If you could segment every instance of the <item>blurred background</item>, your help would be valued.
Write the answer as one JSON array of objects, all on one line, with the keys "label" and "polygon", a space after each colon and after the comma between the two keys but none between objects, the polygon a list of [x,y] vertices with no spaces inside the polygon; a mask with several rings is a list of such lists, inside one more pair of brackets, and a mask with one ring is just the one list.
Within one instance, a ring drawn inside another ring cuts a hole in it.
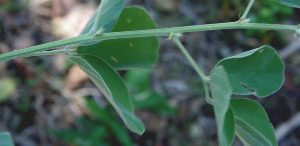
[{"label": "blurred background", "polygon": [[[159,37],[160,43],[159,59],[156,67],[151,70],[119,71],[127,84],[131,95],[136,115],[141,118],[146,127],[146,131],[141,137],[127,130],[115,111],[98,89],[78,67],[74,65],[64,54],[16,59],[0,63],[0,131],[10,131],[17,146],[49,146],[53,145],[66,146],[77,146],[121,145],[128,146],[132,145],[141,146],[182,146],[189,145],[212,146],[218,145],[214,115],[212,106],[206,103],[202,82],[187,60],[176,46],[165,37]],[[258,101],[265,109],[275,129],[276,136],[280,146],[289,146],[300,145],[300,40],[294,39],[293,32],[289,32],[258,30],[220,30],[203,32],[185,33],[181,40],[198,65],[207,75],[217,62],[223,58],[238,54],[265,45],[270,45],[275,48],[285,63],[285,81],[283,86],[277,93],[265,98],[258,98],[251,96],[242,96]],[[0,0],[0,54],[48,42],[77,36],[90,18],[101,0]],[[249,0],[126,0],[125,6],[137,5],[144,7],[156,22],[159,28],[238,21],[238,15],[244,12]],[[300,9],[291,8],[277,3],[272,0],[256,0],[248,16],[254,23],[277,23],[295,25],[300,24]],[[233,146],[242,146],[241,142],[236,137]]]}]

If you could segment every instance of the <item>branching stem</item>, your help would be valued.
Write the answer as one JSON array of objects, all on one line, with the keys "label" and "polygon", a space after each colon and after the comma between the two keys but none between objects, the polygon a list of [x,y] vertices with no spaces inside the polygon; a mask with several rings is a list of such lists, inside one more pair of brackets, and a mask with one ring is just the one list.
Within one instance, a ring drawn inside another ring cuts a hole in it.
[{"label": "branching stem", "polygon": [[[244,23],[240,24],[235,22],[230,22],[228,23],[224,23],[210,24],[190,26],[180,27],[168,28],[158,29],[144,30],[130,31],[118,32],[106,33],[99,35],[93,37],[93,41],[98,40],[107,40],[111,39],[130,38],[143,37],[160,36],[168,36],[173,29],[173,33],[182,33],[187,32],[206,31],[214,30],[229,29],[253,29],[276,30],[285,30],[294,32],[297,28],[297,26],[291,25],[270,24],[250,23]],[[61,40],[40,45],[18,50],[0,55],[0,62],[3,61],[16,58],[27,55],[33,53],[47,50],[59,47],[75,44],[92,41],[91,38],[92,34],[82,35],[77,37]]]},{"label": "branching stem", "polygon": [[242,20],[246,19],[247,16],[252,6],[255,1],[256,0],[251,0],[248,5],[246,9],[241,18]]},{"label": "branching stem", "polygon": [[213,105],[213,100],[214,99],[210,98],[209,88],[208,87],[209,77],[206,77],[204,73],[202,71],[198,66],[194,60],[187,51],[180,41],[177,36],[173,36],[172,40],[173,40],[183,53],[191,64],[196,71],[203,81],[204,88],[206,97],[206,99],[208,103]]},{"label": "branching stem", "polygon": [[209,82],[209,80],[198,66],[194,60],[187,51],[178,38],[179,37],[173,36],[172,40],[173,40],[183,53],[191,64],[201,78],[204,82]]}]

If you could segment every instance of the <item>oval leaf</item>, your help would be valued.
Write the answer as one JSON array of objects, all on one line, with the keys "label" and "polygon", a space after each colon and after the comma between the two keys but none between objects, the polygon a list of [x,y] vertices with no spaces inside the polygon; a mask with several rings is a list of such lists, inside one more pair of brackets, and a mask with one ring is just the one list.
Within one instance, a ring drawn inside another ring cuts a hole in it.
[{"label": "oval leaf", "polygon": [[[124,4],[125,0],[102,0],[95,13],[91,18],[84,28],[80,34],[80,35],[89,34],[87,33],[93,34],[98,30],[102,28],[103,28],[105,33],[111,32],[111,31],[114,27],[123,9]],[[101,41],[93,41],[89,42],[86,42],[78,44],[76,45],[80,46],[84,46],[94,44]],[[98,17],[99,22],[95,23],[95,22]]]},{"label": "oval leaf", "polygon": [[298,0],[275,0],[275,1],[283,4],[291,7],[300,8],[300,1]]},{"label": "oval leaf", "polygon": [[0,146],[14,146],[13,140],[10,133],[8,132],[1,132],[0,135]]},{"label": "oval leaf", "polygon": [[212,70],[211,75],[210,85],[213,99],[215,118],[216,117],[218,133],[218,137],[220,145],[225,146],[231,145],[233,141],[234,137],[234,122],[232,112],[229,110],[230,100],[232,90],[230,84],[228,80],[227,74],[223,67],[224,66],[217,66]]},{"label": "oval leaf", "polygon": [[232,94],[237,94],[248,95],[253,94],[259,97],[264,97],[269,95],[279,90],[283,84],[284,78],[284,66],[283,62],[280,58],[276,53],[275,49],[269,46],[262,46],[262,47],[252,50],[243,53],[232,57],[226,58],[220,61],[216,66],[223,66],[227,73],[230,84],[233,90]]},{"label": "oval leaf", "polygon": [[[143,38],[129,38],[110,40],[106,40],[96,44],[88,46],[82,46],[78,47],[77,52],[79,54],[91,55],[96,56],[102,59],[116,69],[130,69],[137,68],[148,69],[153,67],[156,63],[158,55],[158,51],[159,43],[157,37],[145,37]],[[144,9],[139,7],[130,7],[128,8],[124,8],[116,25],[112,31],[113,32],[129,31],[138,30],[153,29],[157,28],[155,23]]]},{"label": "oval leaf", "polygon": [[87,55],[82,56],[70,56],[70,59],[76,63],[91,79],[102,92],[109,101],[113,106],[128,128],[131,131],[141,135],[145,129],[143,124],[140,119],[135,116],[133,111],[133,107],[131,101],[127,88],[123,80],[118,74],[111,66],[101,59],[93,56]]},{"label": "oval leaf", "polygon": [[238,136],[244,145],[255,146],[277,146],[274,130],[273,126],[272,125],[269,121],[268,117],[265,111],[261,105],[256,102],[252,100],[246,99],[237,98],[235,99],[231,99],[230,104],[232,108],[234,114],[235,122],[235,127],[237,136]]}]

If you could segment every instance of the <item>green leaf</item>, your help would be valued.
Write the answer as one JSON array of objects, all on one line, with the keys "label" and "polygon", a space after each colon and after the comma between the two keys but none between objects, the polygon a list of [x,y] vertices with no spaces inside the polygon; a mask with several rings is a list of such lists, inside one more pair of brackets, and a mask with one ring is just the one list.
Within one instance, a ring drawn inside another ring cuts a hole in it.
[{"label": "green leaf", "polygon": [[115,121],[111,115],[106,111],[98,106],[95,102],[91,100],[86,98],[86,104],[90,112],[98,118],[98,120],[99,120],[104,123],[107,124],[108,124]]},{"label": "green leaf", "polygon": [[[57,138],[67,143],[75,145],[86,145],[84,144],[95,142],[93,143],[95,146],[96,142],[97,141],[93,141],[90,135],[91,133],[91,131],[86,131],[82,132],[78,130],[72,129],[67,129],[65,130],[55,131],[51,131],[51,134],[55,135]],[[102,126],[98,126],[95,128],[93,130],[101,129],[105,128]],[[98,133],[100,138],[97,140],[102,139],[101,136],[105,136],[105,132],[104,135],[101,135],[101,133]],[[94,125],[95,127],[97,126]],[[90,130],[91,130],[91,129],[87,129]]]},{"label": "green leaf", "polygon": [[[96,56],[102,59],[116,69],[132,69],[137,68],[148,69],[153,67],[156,63],[158,55],[158,51],[159,43],[157,37],[144,37],[142,38],[130,38],[107,40],[103,41],[99,43],[88,46],[82,46],[78,47],[77,52],[78,54],[91,55]],[[117,23],[112,32],[131,31],[136,30],[140,30],[153,29],[157,28],[155,23],[144,9],[139,7],[129,7],[124,9],[121,14]]]},{"label": "green leaf", "polygon": [[224,124],[223,133],[222,136],[224,137],[222,138],[227,140],[229,145],[231,145],[233,142],[235,135],[235,121],[233,112],[231,107],[229,106],[228,110],[225,115],[225,119]]},{"label": "green leaf", "polygon": [[150,89],[150,71],[148,70],[131,70],[127,72],[124,78],[125,81],[128,88],[129,88],[130,92],[141,92],[146,91]]},{"label": "green leaf", "polygon": [[125,81],[128,88],[131,94],[131,97],[134,108],[139,109],[149,109],[152,111],[168,115],[173,115],[177,113],[176,109],[170,106],[167,102],[166,97],[163,96],[158,94],[153,91],[152,90],[150,86],[150,71],[148,70],[131,70],[126,73],[125,77]]},{"label": "green leaf", "polygon": [[177,112],[177,110],[173,107],[169,105],[165,97],[158,94],[154,92],[149,91],[145,91],[137,94],[133,94],[132,97],[132,101],[134,108],[139,109],[149,109],[154,112],[163,114],[168,115],[175,115]]},{"label": "green leaf", "polygon": [[138,134],[142,134],[145,129],[143,124],[139,118],[134,115],[133,108],[126,85],[122,79],[118,74],[111,66],[101,59],[93,56],[87,55],[82,56],[70,56],[70,59],[76,63],[91,79],[102,92],[116,110],[119,115],[122,119],[127,127],[133,132]]},{"label": "green leaf", "polygon": [[132,144],[132,142],[128,133],[121,125],[114,120],[108,112],[103,109],[100,108],[96,103],[91,100],[88,100],[86,97],[86,102],[89,109],[100,121],[108,125],[110,129],[110,131],[114,134],[116,138],[122,145],[127,146],[131,146]]},{"label": "green leaf", "polygon": [[216,66],[211,72],[211,77],[210,84],[213,100],[215,117],[216,117],[218,133],[218,137],[220,145],[225,146],[231,145],[233,141],[234,137],[234,122],[232,112],[229,110],[230,100],[231,95],[232,91],[230,84],[228,80],[227,74],[223,67],[224,66]]},{"label": "green leaf", "polygon": [[[111,31],[114,27],[123,9],[124,4],[125,0],[102,0],[94,15],[93,15],[80,34],[80,35],[89,34],[87,33],[94,34],[98,29],[103,28],[105,33],[107,33]],[[90,45],[101,41],[93,41],[91,42],[86,42],[78,44],[79,46],[84,45],[82,46]],[[99,22],[95,23],[95,22],[98,16],[99,18]]]},{"label": "green leaf", "polygon": [[3,78],[5,79],[0,79],[0,103],[6,100],[14,93],[17,88],[17,85],[14,79],[10,78]]},{"label": "green leaf", "polygon": [[233,90],[232,94],[237,94],[248,95],[253,94],[259,97],[264,97],[269,95],[279,90],[283,84],[284,78],[284,66],[283,62],[280,58],[276,53],[275,49],[269,46],[262,46],[262,47],[252,50],[243,53],[232,57],[226,58],[220,61],[216,66],[223,66],[227,73],[230,84]]},{"label": "green leaf", "polygon": [[10,133],[8,132],[1,132],[0,135],[0,146],[14,146],[13,140]]},{"label": "green leaf", "polygon": [[251,146],[257,145],[266,146],[277,146],[277,144],[275,136],[274,129],[272,125],[269,121],[268,117],[265,111],[262,106],[258,103],[252,100],[239,98],[235,98],[237,99],[231,99],[230,104],[232,108],[234,114],[235,122],[236,133],[238,137],[239,137],[244,145]]},{"label": "green leaf", "polygon": [[300,1],[298,0],[275,0],[275,1],[283,4],[291,7],[300,8]]}]

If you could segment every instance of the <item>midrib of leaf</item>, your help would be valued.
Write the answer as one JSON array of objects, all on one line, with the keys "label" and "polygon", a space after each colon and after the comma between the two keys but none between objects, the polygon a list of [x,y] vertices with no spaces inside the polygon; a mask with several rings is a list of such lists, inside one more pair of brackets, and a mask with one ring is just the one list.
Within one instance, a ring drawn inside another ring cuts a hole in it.
[{"label": "midrib of leaf", "polygon": [[[100,11],[101,11],[101,12],[100,16],[105,15],[103,14],[107,13],[107,11],[111,9],[113,7],[119,2],[121,1],[120,0],[116,1],[113,5],[110,6],[112,7],[106,7],[102,13],[102,7]],[[107,4],[106,3],[109,1],[107,0],[105,4],[103,6]]]},{"label": "midrib of leaf", "polygon": [[[120,2],[122,0],[120,0],[116,1],[113,5],[112,3],[111,7],[107,8],[106,7],[102,13],[102,10],[99,11],[101,11],[100,18],[105,14],[108,12],[106,11],[108,11]],[[118,14],[114,16],[113,19],[109,19],[111,20],[104,22],[106,23],[103,23],[101,27],[103,27],[110,22],[114,20],[115,17],[116,19],[116,17],[121,15]],[[107,0],[106,2],[103,6],[108,2]]]},{"label": "midrib of leaf", "polygon": [[[265,146],[267,145],[272,146],[272,143],[262,134],[256,129],[249,124],[247,122],[240,118],[236,116],[234,116],[235,118],[236,124],[236,128],[239,129],[245,133],[243,134],[247,134],[250,139],[251,137],[252,141],[255,141],[261,145]],[[237,129],[236,132],[237,136],[238,135],[241,140],[250,145],[247,141],[243,139],[242,134],[243,133],[239,133]],[[258,138],[262,138],[260,139],[265,141],[262,142],[258,140],[258,139],[253,136],[254,135],[259,135]],[[248,126],[248,131],[243,129],[245,129],[245,127],[247,128]],[[249,133],[251,132],[255,133],[253,134]],[[244,125],[241,125],[242,123]],[[239,124],[240,122],[241,124]],[[249,131],[250,130],[252,131]]]}]

